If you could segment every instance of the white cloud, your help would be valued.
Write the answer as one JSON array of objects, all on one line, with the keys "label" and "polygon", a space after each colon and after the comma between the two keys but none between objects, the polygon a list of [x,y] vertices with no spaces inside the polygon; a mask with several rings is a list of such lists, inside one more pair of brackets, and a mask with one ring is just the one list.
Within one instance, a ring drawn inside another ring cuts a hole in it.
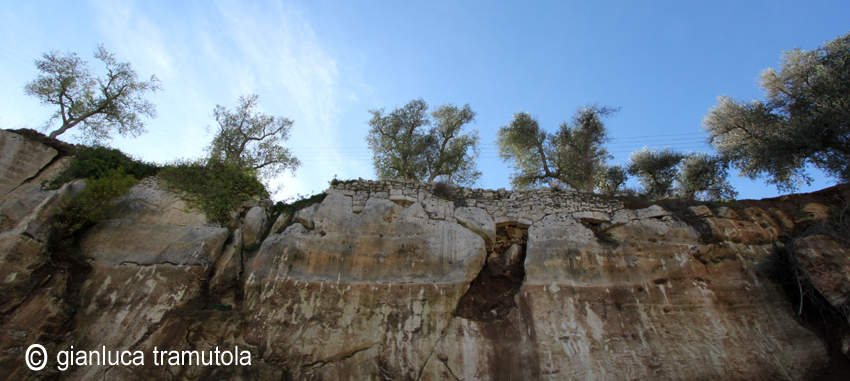
[{"label": "white cloud", "polygon": [[[231,84],[232,102],[239,95],[246,93],[258,93],[265,113],[289,117],[295,121],[289,147],[335,146],[334,135],[341,96],[338,80],[339,75],[336,60],[323,49],[312,28],[297,13],[279,6],[261,7],[223,1],[216,4],[224,22],[221,26],[222,34],[232,41],[227,47],[234,50],[226,52],[220,51],[221,43],[214,43],[208,48],[217,58],[229,54],[238,58],[226,64],[229,70],[239,73],[236,83]],[[318,163],[307,161],[298,170],[295,178],[288,172],[278,179],[285,187],[280,197],[309,193],[325,186],[327,180],[331,175],[331,163]]]},{"label": "white cloud", "polygon": [[[183,9],[146,9],[147,4],[128,2],[116,3],[97,0],[94,4],[98,9],[97,20],[99,31],[108,38],[107,47],[114,46],[121,60],[130,60],[138,73],[155,73],[163,82],[163,91],[150,99],[158,105],[159,118],[148,124],[149,134],[133,140],[116,139],[115,145],[150,160],[160,161],[187,156],[198,156],[211,137],[204,128],[213,123],[211,113],[216,103],[232,109],[240,95],[251,93],[260,95],[262,113],[287,117],[295,121],[290,140],[285,144],[290,147],[334,147],[341,104],[356,102],[357,94],[341,87],[336,58],[327,50],[299,11],[279,4],[262,3],[258,5],[225,0]],[[335,153],[319,161],[305,161],[294,179],[289,171],[272,183],[282,182],[285,186],[277,198],[314,192],[327,186],[327,182],[340,167],[355,164],[343,162]],[[169,22],[169,15],[180,23]],[[335,157],[337,162],[326,161]]]},{"label": "white cloud", "polygon": [[92,4],[98,11],[98,27],[103,35],[108,39],[107,50],[113,52],[121,52],[122,60],[128,60],[137,65],[142,65],[151,69],[162,79],[170,79],[173,75],[173,60],[159,26],[155,24],[155,21],[148,18],[131,1],[117,2],[119,1],[92,0]]},{"label": "white cloud", "polygon": [[245,6],[241,3],[219,2],[218,7],[225,21],[225,29],[232,38],[241,60],[251,70],[239,76],[247,81],[242,84],[242,91],[266,90],[293,102],[307,120],[305,122],[312,126],[324,129],[329,127],[336,107],[338,73],[335,60],[321,48],[312,29],[296,17],[286,13],[279,7],[274,10]]}]

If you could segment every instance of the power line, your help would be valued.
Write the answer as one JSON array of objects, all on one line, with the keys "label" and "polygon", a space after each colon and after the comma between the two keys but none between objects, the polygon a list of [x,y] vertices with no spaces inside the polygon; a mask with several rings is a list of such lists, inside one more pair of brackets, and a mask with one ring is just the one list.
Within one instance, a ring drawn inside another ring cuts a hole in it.
[{"label": "power line", "polygon": [[[1,52],[0,56],[9,62],[26,70],[32,70],[32,68],[25,66],[18,62],[12,59],[7,56],[8,52],[5,51]],[[1,50],[3,48],[1,47],[0,47]]]},{"label": "power line", "polygon": [[17,53],[18,57],[26,61],[29,59],[31,59],[34,61],[38,59],[12,46],[5,42],[0,42],[8,48],[15,51]]},{"label": "power line", "polygon": [[[668,147],[674,149],[684,149],[698,147],[710,147],[709,143],[705,143],[698,141],[690,141],[688,142],[677,142],[670,144],[664,144],[659,142],[655,142],[648,144],[642,143],[638,143],[616,146],[607,145],[606,148],[611,152],[618,152],[634,150],[639,150],[645,147],[660,148]],[[301,157],[309,157],[326,156],[331,155],[344,157],[359,156],[371,156],[373,151],[366,149],[362,149],[354,151],[343,151],[335,150],[331,148],[319,150],[307,151],[303,149],[289,148],[293,153]],[[480,154],[493,154],[498,153],[498,149],[494,148],[483,148],[478,150]]]},{"label": "power line", "polygon": [[686,133],[682,134],[674,134],[656,135],[634,136],[621,137],[615,138],[611,138],[612,140],[619,139],[627,139],[638,138],[659,137],[679,136],[694,135],[704,135],[704,133]]},{"label": "power line", "polygon": [[[290,149],[298,151],[307,151],[308,153],[321,152],[335,152],[343,150],[366,151],[371,149],[365,146],[348,146],[344,147],[291,147]],[[658,140],[654,139],[650,140],[631,140],[628,142],[610,143],[605,146],[620,146],[624,145],[628,146],[641,145],[671,145],[669,144],[658,144]],[[665,139],[664,142],[694,143],[706,141],[704,137],[687,138]],[[479,149],[483,150],[498,149],[495,144],[485,143],[479,145]],[[704,135],[699,133],[693,134],[655,135],[659,137],[690,135]],[[626,136],[621,138],[611,138],[612,141],[626,139]],[[638,137],[627,137],[630,138],[640,138]]]}]

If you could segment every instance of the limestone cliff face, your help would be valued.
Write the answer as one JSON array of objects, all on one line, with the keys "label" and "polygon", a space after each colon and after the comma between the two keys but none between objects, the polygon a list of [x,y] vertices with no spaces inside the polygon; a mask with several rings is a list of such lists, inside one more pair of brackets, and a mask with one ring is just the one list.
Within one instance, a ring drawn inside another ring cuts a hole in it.
[{"label": "limestone cliff face", "polygon": [[[228,226],[216,226],[154,178],[143,180],[119,201],[127,211],[87,231],[76,252],[53,245],[51,217],[85,184],[77,181],[54,191],[42,191],[40,184],[56,175],[69,160],[47,147],[0,130],[0,379],[269,379],[436,380],[809,379],[848,376],[840,372],[850,345],[850,333],[833,324],[814,327],[801,311],[817,297],[846,323],[845,309],[850,299],[850,253],[840,240],[825,233],[787,242],[809,221],[822,218],[826,202],[808,203],[803,196],[722,206],[662,206],[548,189],[520,192],[465,189],[437,198],[430,186],[392,182],[357,181],[335,185],[322,202],[274,221],[255,201],[239,208]],[[152,350],[207,351],[236,347],[251,354],[251,366],[155,365]],[[62,371],[54,355],[73,346],[75,350],[142,351],[146,365],[71,366]],[[26,348],[35,343],[44,345],[51,357],[45,369],[34,373],[23,364]],[[799,283],[784,283],[775,273],[782,254]],[[848,197],[846,188],[834,188],[828,197]],[[804,299],[788,299],[797,284]]]}]

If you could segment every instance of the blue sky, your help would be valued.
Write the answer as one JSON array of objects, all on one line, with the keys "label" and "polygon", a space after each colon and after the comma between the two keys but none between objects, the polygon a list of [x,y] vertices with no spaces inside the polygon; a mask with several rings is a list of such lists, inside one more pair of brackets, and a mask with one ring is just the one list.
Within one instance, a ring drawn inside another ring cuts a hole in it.
[{"label": "blue sky", "polygon": [[[148,133],[136,139],[116,138],[111,144],[139,158],[157,162],[201,156],[215,129],[212,111],[217,104],[233,109],[240,94],[259,94],[262,112],[295,120],[288,145],[303,162],[294,175],[285,172],[274,181],[282,186],[275,199],[323,191],[331,178],[375,178],[365,140],[370,109],[398,107],[420,96],[433,106],[445,103],[468,104],[478,113],[474,125],[483,140],[479,168],[484,174],[479,187],[509,188],[510,167],[496,157],[495,132],[521,110],[532,113],[549,132],[571,117],[577,107],[591,103],[621,107],[621,112],[607,120],[614,163],[625,163],[630,152],[646,146],[711,152],[699,123],[721,94],[748,100],[763,97],[756,83],[761,70],[778,66],[782,52],[797,47],[809,50],[850,30],[850,3],[845,1],[771,2],[647,2],[625,1],[564,2],[475,2],[450,1],[360,2],[303,1],[285,2],[186,1],[40,1],[4,1],[0,27],[0,128],[40,127],[54,110],[23,94],[23,86],[38,74],[32,62],[48,50],[75,51],[95,68],[102,68],[92,55],[99,42],[122,61],[130,61],[142,79],[154,74],[161,80],[163,89],[147,98],[157,105],[158,117],[147,122]],[[762,182],[731,176],[741,199],[777,196],[776,190]],[[813,191],[833,184],[816,173],[816,182],[800,191]]]}]

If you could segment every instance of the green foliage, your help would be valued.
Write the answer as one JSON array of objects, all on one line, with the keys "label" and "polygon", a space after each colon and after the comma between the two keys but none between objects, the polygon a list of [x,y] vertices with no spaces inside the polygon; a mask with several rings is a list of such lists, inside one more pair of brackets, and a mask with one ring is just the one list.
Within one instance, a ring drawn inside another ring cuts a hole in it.
[{"label": "green foliage", "polygon": [[432,182],[439,178],[443,178],[449,184],[473,185],[480,177],[482,173],[476,169],[476,160],[479,154],[478,145],[480,141],[477,130],[466,134],[461,133],[464,125],[473,122],[475,114],[467,103],[462,109],[454,105],[446,104],[437,107],[431,114],[434,120],[434,126],[429,132],[427,149],[424,154],[428,170],[427,181]]},{"label": "green foliage", "polygon": [[422,153],[426,151],[428,145],[426,134],[423,130],[430,123],[427,113],[427,103],[421,99],[411,101],[401,108],[397,108],[385,117],[383,109],[369,111],[373,117],[369,122],[370,130],[366,139],[373,154],[373,164],[379,179],[386,179],[421,180],[427,170]]},{"label": "green foliage", "polygon": [[182,191],[191,196],[189,201],[204,211],[209,220],[223,223],[229,220],[229,212],[253,197],[268,197],[267,193],[263,185],[257,177],[255,172],[246,169],[238,163],[217,160],[214,158],[208,161],[180,162],[164,167],[160,172],[160,178],[170,187]]},{"label": "green foliage", "polygon": [[628,179],[628,175],[627,170],[622,166],[616,165],[606,167],[605,176],[600,178],[596,188],[603,194],[611,196],[621,193],[624,189],[625,184]]},{"label": "green foliage", "polygon": [[676,177],[677,187],[677,192],[680,196],[688,199],[715,200],[733,199],[737,197],[737,193],[728,181],[728,170],[729,164],[720,158],[704,153],[697,153],[686,156],[679,164],[679,172]]},{"label": "green foliage", "polygon": [[505,162],[511,161],[514,170],[510,177],[512,186],[518,189],[542,185],[557,174],[557,169],[553,172],[549,170],[549,165],[547,153],[552,151],[551,142],[546,132],[541,129],[537,121],[529,113],[521,111],[515,114],[509,125],[500,127],[497,133],[497,143],[500,158]]},{"label": "green foliage", "polygon": [[535,119],[525,112],[516,113],[510,124],[499,128],[497,142],[499,154],[503,161],[511,162],[515,172],[510,176],[513,188],[524,188],[542,185],[546,183],[561,182],[568,185],[575,190],[591,192],[605,176],[606,167],[605,162],[611,156],[604,146],[608,139],[602,118],[615,114],[620,109],[590,105],[578,109],[569,123],[560,123],[558,133],[550,134],[542,130]]},{"label": "green foliage", "polygon": [[48,189],[57,189],[63,184],[78,179],[99,179],[108,175],[111,171],[120,169],[125,173],[137,179],[141,179],[150,176],[156,175],[161,168],[155,164],[136,160],[117,149],[113,149],[101,146],[92,147],[84,146],[77,148],[68,168],[50,182],[43,186]]},{"label": "green foliage", "polygon": [[280,201],[275,204],[272,208],[271,213],[272,216],[287,215],[293,215],[298,211],[323,201],[328,194],[320,193],[307,197],[306,195],[296,198],[294,202],[288,203]]},{"label": "green foliage", "polygon": [[765,93],[765,99],[745,102],[722,96],[703,120],[703,126],[716,150],[721,155],[740,171],[741,175],[752,179],[764,177],[779,189],[789,191],[796,189],[800,184],[812,182],[804,167],[810,164],[842,182],[850,181],[850,85],[850,33],[839,37],[814,50],[806,51],[796,48],[784,53],[780,70],[768,69],[761,73],[760,86]]},{"label": "green foliage", "polygon": [[49,134],[53,138],[81,124],[79,130],[84,140],[95,143],[111,139],[111,133],[114,129],[122,136],[137,136],[145,132],[144,123],[139,116],[156,117],[155,105],[142,98],[148,91],[155,92],[161,88],[158,79],[152,75],[148,81],[139,81],[136,73],[128,62],[118,62],[113,54],[106,51],[100,44],[96,49],[95,57],[103,62],[106,68],[104,76],[95,76],[86,63],[79,58],[76,53],[65,53],[54,51],[44,54],[42,60],[36,60],[36,66],[40,73],[36,79],[25,86],[25,93],[39,99],[43,105],[52,105],[58,109],[46,126],[59,119],[61,126]]},{"label": "green foliage", "polygon": [[563,168],[565,175],[575,184],[570,184],[574,189],[590,193],[596,186],[600,178],[605,177],[606,167],[605,161],[612,156],[606,151],[605,144],[609,139],[601,118],[613,115],[618,112],[619,108],[601,107],[593,105],[577,109],[570,123],[560,123],[558,133],[553,137],[555,146],[557,147],[555,159],[558,168]]},{"label": "green foliage", "polygon": [[109,213],[113,211],[115,207],[112,202],[119,197],[125,194],[137,181],[134,177],[125,173],[121,167],[117,169],[111,169],[105,176],[89,179],[86,188],[77,195],[62,212],[56,215],[55,226],[61,229],[67,237],[89,228],[104,220]]},{"label": "green foliage", "polygon": [[650,150],[644,147],[642,150],[636,151],[630,155],[628,167],[628,174],[639,177],[639,182],[648,196],[656,198],[672,197],[674,188],[674,182],[676,178],[679,163],[684,159],[686,155],[667,148],[660,150],[656,149]]},{"label": "green foliage", "polygon": [[432,194],[437,197],[449,200],[451,200],[453,196],[453,191],[452,187],[448,184],[444,182],[434,182],[432,189]]},{"label": "green foliage", "polygon": [[329,186],[333,187],[340,184],[349,184],[358,181],[357,179],[353,179],[343,180],[337,177],[336,173],[333,179],[329,181]]},{"label": "green foliage", "polygon": [[342,181],[338,178],[336,174],[334,174],[334,177],[329,182],[329,186],[332,187],[333,187],[341,183]]},{"label": "green foliage", "polygon": [[228,311],[232,310],[232,306],[230,304],[224,303],[216,303],[210,305],[205,308],[207,310],[224,311]]},{"label": "green foliage", "polygon": [[600,241],[602,243],[613,246],[618,246],[620,243],[613,235],[612,233],[608,231],[604,231],[604,232],[599,233],[598,232],[597,237]]},{"label": "green foliage", "polygon": [[421,99],[416,99],[386,115],[384,109],[370,110],[373,118],[369,121],[370,129],[366,139],[373,154],[373,164],[379,178],[432,182],[439,177],[452,184],[471,185],[482,175],[476,168],[479,139],[477,130],[463,135],[463,126],[474,121],[475,114],[467,104],[462,108],[449,104],[439,106],[429,115],[427,103]]},{"label": "green foliage", "polygon": [[272,219],[276,219],[281,215],[286,216],[286,222],[279,227],[275,233],[280,233],[287,227],[292,224],[292,218],[295,214],[298,211],[311,206],[315,204],[320,203],[324,200],[327,194],[323,193],[317,194],[309,197],[300,195],[294,202],[288,203],[280,201],[278,202],[272,207],[271,212]]},{"label": "green foliage", "polygon": [[257,172],[261,178],[268,178],[288,169],[294,170],[300,165],[300,161],[286,148],[280,145],[288,139],[293,122],[286,118],[270,116],[256,111],[259,104],[258,95],[248,95],[239,97],[237,109],[232,112],[218,104],[214,110],[214,115],[219,125],[219,130],[208,148],[211,157],[220,161],[233,162]]},{"label": "green foliage", "polygon": [[728,163],[721,158],[704,153],[693,153],[685,154],[666,148],[661,150],[644,148],[638,151],[633,152],[629,159],[628,173],[637,176],[645,194],[652,198],[667,198],[676,196],[690,200],[698,199],[707,201],[716,200],[734,199],[737,195],[728,180]]}]

